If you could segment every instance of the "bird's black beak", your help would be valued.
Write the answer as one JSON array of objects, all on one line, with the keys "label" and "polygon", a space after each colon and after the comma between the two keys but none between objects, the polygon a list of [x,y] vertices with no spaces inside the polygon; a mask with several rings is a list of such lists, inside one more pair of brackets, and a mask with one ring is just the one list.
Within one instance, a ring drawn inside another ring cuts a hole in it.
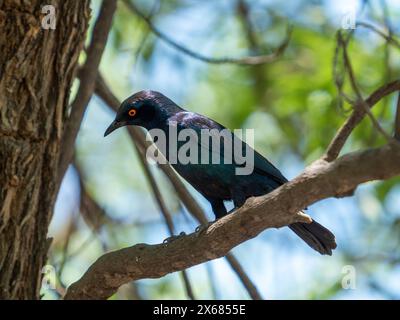
[{"label": "bird's black beak", "polygon": [[110,134],[117,129],[126,125],[126,122],[124,121],[120,122],[116,121],[113,121],[109,127],[107,129],[104,134],[104,137],[108,136]]}]

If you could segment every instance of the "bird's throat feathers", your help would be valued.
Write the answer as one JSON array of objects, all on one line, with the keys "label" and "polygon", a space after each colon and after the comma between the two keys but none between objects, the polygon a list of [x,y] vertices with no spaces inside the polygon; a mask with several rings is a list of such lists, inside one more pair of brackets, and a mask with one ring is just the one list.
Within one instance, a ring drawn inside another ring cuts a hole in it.
[{"label": "bird's throat feathers", "polygon": [[[166,130],[168,128],[170,119],[175,117],[177,114],[185,112],[185,111],[173,102],[167,98],[162,101],[156,101],[154,106],[158,109],[153,119],[144,125],[147,130],[158,129]],[[162,104],[162,108],[158,107]]]}]

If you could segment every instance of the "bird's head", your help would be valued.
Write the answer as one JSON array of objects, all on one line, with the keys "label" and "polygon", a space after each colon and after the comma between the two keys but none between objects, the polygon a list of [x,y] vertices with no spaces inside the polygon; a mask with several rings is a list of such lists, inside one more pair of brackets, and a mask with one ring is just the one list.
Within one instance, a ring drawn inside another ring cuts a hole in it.
[{"label": "bird's head", "polygon": [[167,112],[169,107],[173,105],[177,107],[173,102],[159,92],[148,90],[141,91],[127,98],[121,105],[118,111],[115,119],[107,129],[105,132],[104,136],[108,135],[118,128],[129,125],[141,126],[148,129],[150,127]]}]

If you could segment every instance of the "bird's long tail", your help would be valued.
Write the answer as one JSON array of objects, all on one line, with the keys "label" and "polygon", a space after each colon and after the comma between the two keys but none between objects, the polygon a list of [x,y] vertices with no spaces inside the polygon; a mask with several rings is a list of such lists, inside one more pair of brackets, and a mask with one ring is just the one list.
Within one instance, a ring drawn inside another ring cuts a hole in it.
[{"label": "bird's long tail", "polygon": [[302,240],[306,242],[309,246],[323,255],[332,255],[332,251],[337,247],[334,234],[326,228],[314,220],[312,223],[296,223],[289,225],[290,229],[296,233]]}]

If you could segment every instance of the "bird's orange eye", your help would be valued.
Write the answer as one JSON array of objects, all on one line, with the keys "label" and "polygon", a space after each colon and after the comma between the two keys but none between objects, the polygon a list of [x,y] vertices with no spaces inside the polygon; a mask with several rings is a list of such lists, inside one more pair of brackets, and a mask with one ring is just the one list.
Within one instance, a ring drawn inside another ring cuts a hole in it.
[{"label": "bird's orange eye", "polygon": [[137,111],[135,109],[131,109],[131,111],[130,109],[128,113],[130,117],[134,117],[136,115]]}]

